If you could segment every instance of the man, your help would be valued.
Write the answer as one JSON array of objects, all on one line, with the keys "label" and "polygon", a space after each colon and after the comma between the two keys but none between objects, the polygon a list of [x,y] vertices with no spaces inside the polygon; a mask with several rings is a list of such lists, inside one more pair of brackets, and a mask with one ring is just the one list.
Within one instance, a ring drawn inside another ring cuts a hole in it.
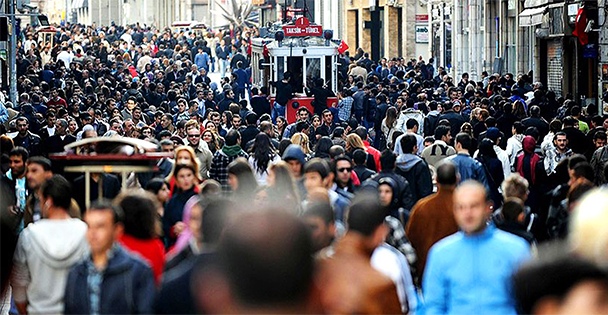
[{"label": "man", "polygon": [[524,240],[487,224],[492,210],[492,204],[483,185],[474,181],[462,183],[454,192],[454,217],[461,231],[441,240],[432,247],[429,253],[423,281],[423,289],[427,314],[487,314],[491,313],[502,314],[516,314],[515,302],[511,292],[511,276],[530,255],[530,247]]},{"label": "man", "polygon": [[241,143],[242,149],[246,149],[247,144],[257,136],[260,132],[257,126],[257,122],[258,118],[257,114],[250,112],[245,117],[245,121],[247,125],[242,131],[241,134],[242,139]]},{"label": "man", "polygon": [[306,107],[302,106],[297,110],[296,115],[296,122],[289,124],[285,129],[283,133],[283,139],[291,139],[291,138],[296,132],[296,125],[300,122],[308,122],[310,116],[310,112],[309,111]]},{"label": "man", "polygon": [[40,137],[42,141],[44,141],[55,134],[56,128],[56,118],[55,111],[53,110],[51,111],[47,111],[46,114],[46,126],[44,126],[39,130],[38,134]]},{"label": "man", "polygon": [[290,85],[291,73],[289,72],[285,72],[281,81],[276,82],[276,96],[275,101],[273,105],[271,118],[272,118],[273,123],[276,123],[276,118],[280,116],[285,117],[286,113],[285,108],[290,99],[293,98],[294,93],[291,84]]},{"label": "man", "polygon": [[[276,150],[279,146],[279,142],[275,137],[274,127],[271,121],[261,121],[259,127],[259,132],[264,133],[270,138],[271,143]],[[249,141],[244,149],[245,149],[246,152],[250,152],[253,147],[255,141],[255,137]]]},{"label": "man", "polygon": [[407,211],[411,210],[414,204],[412,189],[413,189],[407,180],[402,176],[395,172],[396,164],[396,156],[391,150],[385,150],[382,154],[381,159],[382,171],[379,172],[372,176],[361,185],[363,189],[373,188],[376,192],[380,181],[381,180],[386,177],[390,177],[399,187],[395,189],[394,195],[397,195],[398,205]]},{"label": "man", "polygon": [[401,313],[401,307],[395,286],[391,279],[385,276],[371,266],[370,259],[374,250],[383,243],[389,230],[384,222],[386,213],[381,206],[376,196],[369,195],[354,202],[349,211],[348,219],[348,231],[335,245],[335,254],[328,259],[322,260],[318,268],[316,279],[319,283],[320,293],[320,298],[324,311],[328,313],[354,313],[377,314],[387,313],[394,314]]},{"label": "man", "polygon": [[200,168],[199,173],[203,179],[209,179],[209,171],[211,167],[213,158],[213,153],[209,149],[207,144],[205,141],[201,141],[200,129],[198,123],[191,124],[192,120],[186,123],[186,131],[188,144],[194,151],[200,162]]},{"label": "man", "polygon": [[334,183],[331,188],[333,190],[344,197],[350,200],[354,197],[355,189],[352,178],[353,174],[353,164],[351,158],[345,155],[339,155],[334,160],[335,165],[334,169],[335,173],[335,178]]},{"label": "man", "polygon": [[556,166],[558,165],[560,161],[573,155],[573,150],[568,147],[569,141],[566,132],[560,131],[555,133],[553,141],[554,147],[546,152],[545,160],[544,164],[547,175],[555,173]]},{"label": "man", "polygon": [[29,156],[27,151],[22,147],[14,147],[9,153],[9,169],[6,174],[3,174],[2,179],[11,190],[11,194],[15,201],[11,208],[11,213],[14,217],[15,221],[16,232],[20,232],[24,227],[21,214],[26,205],[28,194],[26,179],[26,162]]},{"label": "man", "polygon": [[301,146],[294,144],[290,144],[285,150],[282,156],[282,160],[289,164],[290,171],[296,183],[300,196],[306,196],[307,191],[306,190],[304,183],[303,173],[304,165],[306,162],[306,156],[302,150]]},{"label": "man", "polygon": [[[322,313],[323,309],[312,307],[310,301],[314,277],[314,261],[312,255],[312,244],[306,226],[297,218],[286,211],[264,211],[246,212],[226,228],[219,243],[217,255],[218,259],[214,273],[209,277],[198,278],[202,288],[198,289],[196,298],[203,306],[205,313],[274,313],[278,314],[299,313]],[[223,294],[217,294],[218,283],[222,284]]]},{"label": "man", "polygon": [[365,147],[368,154],[371,154],[374,160],[376,168],[376,171],[380,171],[383,169],[381,161],[380,162],[381,156],[381,152],[370,144],[368,132],[366,128],[362,126],[360,126],[356,128],[354,132],[360,137]]},{"label": "man", "polygon": [[415,153],[418,152],[417,141],[417,137],[413,134],[406,134],[399,138],[401,138],[400,142],[403,153],[397,157],[397,164],[396,173],[401,175],[406,179],[413,189],[412,190],[414,203],[423,198],[429,195],[433,192],[433,186],[431,174],[427,163]]},{"label": "man", "polygon": [[[465,121],[464,117],[458,113],[454,111],[453,106],[455,105],[451,101],[447,101],[443,103],[443,113],[439,117],[439,121],[443,119],[447,119],[450,123],[452,137],[455,137],[460,131],[462,125]],[[450,90],[450,97],[452,97],[453,92],[451,87]]]},{"label": "man", "polygon": [[401,146],[401,142],[404,136],[408,134],[415,136],[417,143],[417,150],[414,154],[420,155],[425,147],[424,144],[424,138],[418,133],[419,129],[419,124],[417,120],[410,118],[405,124],[406,129],[404,134],[400,136],[395,139],[395,144],[394,151],[398,156],[404,153]]},{"label": "man", "polygon": [[563,127],[562,132],[565,133],[568,140],[569,147],[571,148],[574,153],[583,154],[587,151],[588,147],[586,138],[584,133],[578,128],[576,119],[570,116],[569,116],[562,119]]},{"label": "man", "polygon": [[16,125],[18,132],[13,138],[13,140],[15,147],[19,146],[25,148],[28,152],[30,156],[40,155],[41,138],[37,135],[29,131],[29,120],[25,117],[21,116],[16,119]]},{"label": "man", "polygon": [[445,237],[457,232],[458,228],[453,215],[453,193],[458,181],[458,175],[455,167],[451,162],[443,161],[437,167],[437,193],[424,198],[417,202],[413,208],[406,227],[406,234],[416,252],[417,259],[416,264],[416,283],[420,288],[429,249],[437,242]]},{"label": "man", "polygon": [[367,153],[363,149],[358,149],[353,152],[353,160],[354,166],[353,170],[357,176],[360,182],[362,183],[369,178],[377,173],[372,170],[368,169],[366,166]]},{"label": "man", "polygon": [[72,266],[83,258],[88,250],[88,246],[85,237],[87,225],[79,219],[70,218],[68,212],[71,202],[71,185],[66,179],[59,175],[55,175],[45,182],[40,190],[40,202],[44,219],[25,228],[19,238],[14,258],[15,268],[12,279],[13,297],[20,314],[53,313],[64,313],[64,294],[68,272]]},{"label": "man", "polygon": [[122,248],[117,241],[124,231],[123,221],[124,215],[119,207],[111,205],[108,201],[100,201],[88,209],[84,218],[88,228],[86,235],[90,248],[90,255],[83,261],[72,267],[68,276],[65,291],[65,314],[149,313],[153,311],[152,307],[156,290],[152,271],[148,265]]},{"label": "man", "polygon": [[326,190],[333,210],[335,214],[335,219],[339,225],[343,223],[346,216],[346,211],[350,203],[349,199],[333,190],[329,190],[333,184],[334,176],[327,161],[320,158],[313,158],[304,165],[304,185],[307,191],[309,192],[314,189],[318,188],[322,188]]},{"label": "man", "polygon": [[[27,169],[26,176],[27,185],[29,189],[30,193],[27,199],[24,211],[24,226],[37,222],[43,218],[41,210],[42,206],[39,199],[41,186],[53,176],[51,161],[44,157],[36,156],[28,159],[26,165]],[[70,208],[67,209],[72,218],[80,218],[80,210],[76,201],[72,198]]]},{"label": "man", "polygon": [[438,163],[444,159],[448,157],[456,154],[456,150],[450,145],[452,140],[452,136],[450,131],[450,127],[442,125],[436,127],[434,131],[434,135],[435,141],[430,145],[424,148],[420,156],[430,165],[437,168]]},{"label": "man", "polygon": [[596,185],[600,186],[606,183],[607,180],[604,175],[604,166],[608,159],[608,148],[606,145],[606,139],[607,137],[605,131],[599,131],[594,134],[593,140],[594,146],[594,151],[589,159],[594,171],[595,176],[594,177]]},{"label": "man", "polygon": [[541,111],[540,106],[534,105],[530,107],[530,117],[523,119],[522,122],[525,128],[536,127],[539,132],[539,139],[542,139],[549,131],[549,123],[545,119],[541,117]]},{"label": "man", "polygon": [[216,180],[222,185],[222,190],[225,192],[230,192],[231,190],[228,184],[228,177],[227,168],[230,163],[239,157],[248,158],[248,154],[244,151],[242,149],[240,145],[241,137],[239,132],[235,130],[229,130],[225,138],[225,145],[214,154],[209,172],[209,178]]},{"label": "man", "polygon": [[326,131],[328,135],[332,134],[334,130],[337,126],[334,122],[334,118],[332,112],[328,109],[327,108],[323,110],[322,115],[322,124],[317,128],[321,128]]},{"label": "man", "polygon": [[[90,176],[90,185],[89,183],[90,197],[89,202],[94,202],[100,198],[113,199],[120,193],[121,187],[121,183],[116,175],[108,173],[91,173]],[[87,209],[86,205],[87,205],[85,185],[85,175],[81,175],[74,180],[74,184],[73,195],[77,202],[80,209]],[[99,195],[99,185],[102,184],[102,196]]]},{"label": "man", "polygon": [[313,245],[313,251],[318,257],[322,257],[325,255],[331,255],[333,249],[330,250],[332,244],[336,236],[336,228],[333,211],[330,204],[326,202],[314,202],[307,205],[305,210],[301,217],[308,228],[311,234]]},{"label": "man", "polygon": [[[509,157],[507,153],[501,148],[497,145],[501,142],[500,130],[495,127],[491,127],[486,131],[486,135],[485,137],[493,142],[493,148],[496,153],[497,157],[500,161],[502,165],[502,167],[504,178],[507,178],[511,173],[511,166]],[[476,151],[474,156],[475,158],[480,151]]]},{"label": "man", "polygon": [[64,119],[57,119],[55,126],[55,135],[51,136],[44,142],[43,147],[44,145],[43,153],[48,156],[48,154],[53,153],[64,152],[64,147],[67,145],[76,141],[76,137],[72,135],[67,134],[68,122]]},{"label": "man", "polygon": [[446,159],[454,164],[459,174],[460,181],[465,181],[471,179],[476,180],[486,187],[489,192],[490,190],[488,182],[483,165],[478,161],[472,158],[470,154],[470,150],[472,145],[472,140],[470,135],[466,133],[459,133],[456,137],[456,147],[455,147],[457,154]]}]

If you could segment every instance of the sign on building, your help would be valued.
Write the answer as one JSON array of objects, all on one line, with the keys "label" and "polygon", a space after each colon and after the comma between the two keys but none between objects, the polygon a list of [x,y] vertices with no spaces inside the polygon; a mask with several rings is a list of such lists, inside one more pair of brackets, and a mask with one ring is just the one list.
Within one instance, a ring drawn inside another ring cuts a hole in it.
[{"label": "sign on building", "polygon": [[415,28],[415,39],[416,43],[429,43],[429,29],[428,25],[416,25]]}]

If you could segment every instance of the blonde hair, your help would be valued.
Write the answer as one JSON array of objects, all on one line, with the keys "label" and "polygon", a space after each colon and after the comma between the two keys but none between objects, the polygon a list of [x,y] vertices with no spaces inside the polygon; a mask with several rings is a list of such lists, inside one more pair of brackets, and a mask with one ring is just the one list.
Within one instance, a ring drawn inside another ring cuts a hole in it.
[{"label": "blonde hair", "polygon": [[349,145],[351,149],[351,150],[360,149],[361,149],[367,152],[367,150],[362,140],[359,135],[352,133],[347,136],[346,141],[347,145]]},{"label": "blonde hair", "polygon": [[170,181],[174,174],[175,169],[178,164],[177,162],[177,158],[180,152],[185,151],[189,153],[192,163],[198,171],[198,172],[195,173],[195,177],[200,181],[198,182],[202,182],[203,180],[200,174],[201,167],[201,163],[196,154],[194,150],[194,149],[189,146],[178,146],[174,151],[174,156],[175,162],[172,169],[170,173],[166,178],[166,181]]},{"label": "blonde hair", "polygon": [[606,222],[608,222],[608,204],[605,203],[608,198],[608,189],[594,189],[583,197],[574,209],[571,215],[569,230],[569,245],[574,252],[594,262],[605,265],[608,261],[608,229],[606,229]]},{"label": "blonde hair", "polygon": [[303,133],[300,132],[293,135],[290,140],[294,144],[296,144],[300,146],[305,154],[310,154],[311,150],[309,144],[309,139],[307,135]]}]

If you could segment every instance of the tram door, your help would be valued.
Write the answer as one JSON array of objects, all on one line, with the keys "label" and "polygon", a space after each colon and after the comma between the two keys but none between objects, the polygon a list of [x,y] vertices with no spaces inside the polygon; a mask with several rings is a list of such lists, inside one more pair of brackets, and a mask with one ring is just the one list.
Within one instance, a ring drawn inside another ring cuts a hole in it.
[{"label": "tram door", "polygon": [[296,93],[303,93],[304,79],[304,74],[303,70],[304,62],[304,57],[287,57],[287,63],[286,70],[292,73],[292,78],[291,82],[292,88]]}]

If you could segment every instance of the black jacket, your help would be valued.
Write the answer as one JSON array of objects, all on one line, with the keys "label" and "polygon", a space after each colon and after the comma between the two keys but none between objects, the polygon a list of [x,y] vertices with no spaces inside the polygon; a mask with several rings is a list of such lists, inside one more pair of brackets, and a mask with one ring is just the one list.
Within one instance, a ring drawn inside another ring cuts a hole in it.
[{"label": "black jacket", "polygon": [[[129,254],[121,247],[116,246],[106,268],[102,275],[103,279],[101,282],[99,308],[99,314],[148,314],[153,312],[154,298],[156,291],[153,272],[147,264],[139,259]],[[65,290],[65,303],[64,314],[91,314],[90,293],[87,278],[89,273],[88,269],[90,263],[88,259],[72,267],[69,273]]]}]

